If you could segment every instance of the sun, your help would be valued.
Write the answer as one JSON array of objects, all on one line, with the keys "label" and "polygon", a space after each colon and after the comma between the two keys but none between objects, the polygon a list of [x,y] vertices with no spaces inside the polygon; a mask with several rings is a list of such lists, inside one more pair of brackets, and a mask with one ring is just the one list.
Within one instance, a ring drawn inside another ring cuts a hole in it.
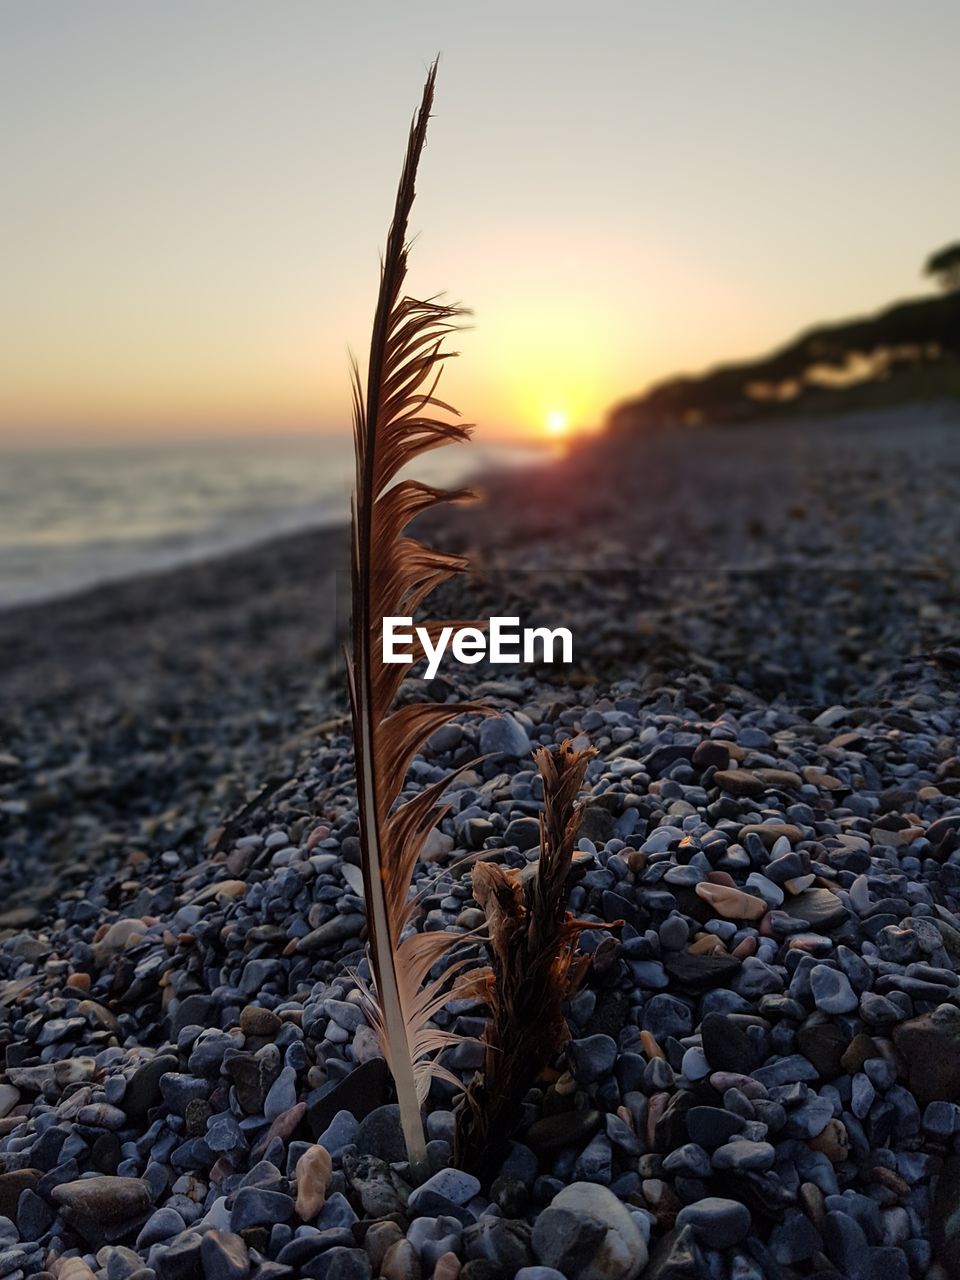
[{"label": "sun", "polygon": [[561,436],[565,435],[569,427],[569,417],[567,413],[561,410],[553,410],[547,414],[545,425],[547,432],[552,436]]}]

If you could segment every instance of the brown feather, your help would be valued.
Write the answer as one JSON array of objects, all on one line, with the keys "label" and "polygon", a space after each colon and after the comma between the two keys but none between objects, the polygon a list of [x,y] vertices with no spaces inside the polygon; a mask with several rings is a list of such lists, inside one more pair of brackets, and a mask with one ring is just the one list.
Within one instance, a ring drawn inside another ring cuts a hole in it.
[{"label": "brown feather", "polygon": [[544,782],[544,807],[540,821],[540,856],[534,872],[528,875],[483,862],[472,870],[474,895],[485,912],[492,966],[487,999],[489,1009],[484,1064],[461,1103],[457,1125],[457,1162],[486,1179],[495,1168],[504,1145],[516,1128],[527,1091],[559,1052],[568,1035],[562,1006],[583,982],[591,960],[576,949],[581,929],[609,927],[575,920],[566,911],[568,881],[583,812],[576,802],[593,749],[578,749],[568,740],[558,749],[539,748],[534,756]]},{"label": "brown feather", "polygon": [[[464,311],[435,299],[417,300],[402,295],[408,256],[407,229],[433,96],[437,64],[430,69],[411,132],[382,267],[365,391],[355,364],[353,381],[356,482],[353,506],[353,638],[348,673],[353,721],[371,982],[358,981],[396,1083],[408,1155],[415,1177],[429,1174],[420,1108],[434,1074],[455,1079],[436,1062],[436,1054],[459,1039],[431,1024],[432,1015],[462,987],[464,961],[455,961],[429,982],[428,976],[464,938],[461,934],[407,932],[415,906],[409,891],[422,844],[432,828],[445,783],[436,785],[396,808],[410,763],[432,732],[455,716],[487,709],[478,704],[409,704],[394,708],[398,687],[410,666],[382,662],[383,617],[413,615],[432,590],[467,567],[465,559],[423,545],[403,532],[412,519],[442,502],[468,499],[466,490],[446,492],[411,479],[396,480],[399,471],[427,450],[469,438],[470,427],[435,416],[435,412],[455,413],[434,395],[443,362],[451,354],[442,345]],[[431,636],[442,624],[426,623]]]}]

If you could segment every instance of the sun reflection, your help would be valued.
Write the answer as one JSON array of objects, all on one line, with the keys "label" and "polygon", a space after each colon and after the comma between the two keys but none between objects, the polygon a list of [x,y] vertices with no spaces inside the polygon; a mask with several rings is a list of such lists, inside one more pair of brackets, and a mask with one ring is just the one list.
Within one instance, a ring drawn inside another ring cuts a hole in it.
[{"label": "sun reflection", "polygon": [[566,434],[569,428],[569,416],[565,411],[557,409],[551,411],[547,414],[545,426],[548,434],[554,437],[560,437]]}]

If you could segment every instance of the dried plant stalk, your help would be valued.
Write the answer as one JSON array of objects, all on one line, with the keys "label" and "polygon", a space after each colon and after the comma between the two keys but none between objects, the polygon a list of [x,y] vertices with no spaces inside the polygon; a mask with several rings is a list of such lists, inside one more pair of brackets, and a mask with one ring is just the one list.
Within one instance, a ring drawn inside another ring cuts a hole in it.
[{"label": "dried plant stalk", "polygon": [[579,749],[569,740],[557,749],[539,748],[534,755],[544,783],[544,806],[540,820],[540,858],[535,867],[521,872],[482,861],[473,870],[474,895],[486,914],[493,973],[485,995],[489,1008],[484,1065],[466,1092],[457,1117],[457,1163],[486,1179],[495,1167],[504,1145],[518,1124],[524,1097],[535,1080],[557,1055],[568,1036],[562,1006],[583,982],[591,960],[577,950],[582,929],[602,927],[573,919],[566,909],[568,882],[583,811],[576,803],[594,748]]},{"label": "dried plant stalk", "polygon": [[[463,712],[486,710],[478,704],[408,704],[393,710],[397,690],[409,666],[382,663],[382,629],[385,616],[412,616],[434,588],[466,568],[466,560],[430,548],[403,533],[411,519],[438,504],[470,495],[438,490],[410,478],[394,483],[398,472],[426,450],[469,438],[471,428],[436,416],[436,411],[456,412],[434,396],[442,362],[449,354],[442,345],[463,311],[435,300],[421,301],[402,296],[407,260],[407,225],[433,97],[436,63],[430,69],[411,132],[384,259],[372,335],[366,393],[354,366],[354,424],[356,483],[353,505],[352,589],[353,635],[348,671],[354,736],[371,983],[360,982],[368,1013],[394,1077],[409,1158],[415,1177],[429,1174],[421,1111],[432,1076],[441,1075],[459,1086],[461,1081],[436,1063],[437,1052],[462,1038],[432,1026],[431,1018],[458,990],[454,964],[439,978],[426,983],[429,972],[463,936],[445,932],[404,933],[416,907],[409,897],[412,877],[424,840],[446,810],[437,811],[447,779],[395,808],[412,757],[439,726]],[[432,635],[440,624],[428,624]]]}]

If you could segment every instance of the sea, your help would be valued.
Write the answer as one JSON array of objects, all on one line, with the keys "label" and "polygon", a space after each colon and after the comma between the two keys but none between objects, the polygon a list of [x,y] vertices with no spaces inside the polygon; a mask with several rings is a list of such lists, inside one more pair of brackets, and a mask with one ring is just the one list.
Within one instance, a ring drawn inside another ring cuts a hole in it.
[{"label": "sea", "polygon": [[[113,580],[127,578],[252,545],[283,533],[341,523],[348,517],[353,478],[352,444],[349,438],[319,435],[75,448],[0,451],[0,608],[43,600]],[[418,459],[414,474],[432,484],[452,484],[493,467],[524,465],[546,457],[546,451],[530,445],[496,442],[438,449]]]}]

